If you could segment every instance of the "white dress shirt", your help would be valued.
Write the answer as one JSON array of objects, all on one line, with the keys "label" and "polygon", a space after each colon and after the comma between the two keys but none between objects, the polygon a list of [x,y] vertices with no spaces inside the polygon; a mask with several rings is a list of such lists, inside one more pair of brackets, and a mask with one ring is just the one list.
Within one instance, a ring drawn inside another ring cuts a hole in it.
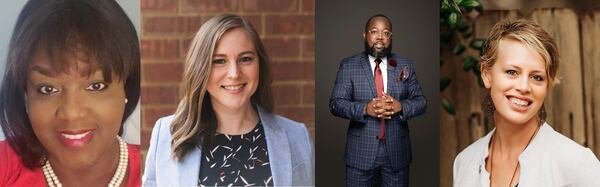
[{"label": "white dress shirt", "polygon": [[[520,177],[518,183],[518,187],[552,187],[556,186],[585,187],[600,187],[600,162],[591,151],[591,150],[580,145],[556,131],[546,123],[544,123],[537,134],[528,146],[519,157],[520,171]],[[485,161],[488,156],[488,147],[491,136],[495,130],[494,129],[484,137],[469,146],[459,154],[455,160],[453,169],[454,183],[454,187],[490,187],[489,174],[485,167]]]},{"label": "white dress shirt", "polygon": [[[388,93],[387,92],[387,57],[383,57],[379,59],[383,60],[382,61],[379,65],[379,67],[382,73],[383,78],[384,92]],[[373,78],[375,74],[374,75],[376,65],[376,61],[375,63],[376,58],[370,55],[368,55],[371,67],[372,73],[373,71]]]}]

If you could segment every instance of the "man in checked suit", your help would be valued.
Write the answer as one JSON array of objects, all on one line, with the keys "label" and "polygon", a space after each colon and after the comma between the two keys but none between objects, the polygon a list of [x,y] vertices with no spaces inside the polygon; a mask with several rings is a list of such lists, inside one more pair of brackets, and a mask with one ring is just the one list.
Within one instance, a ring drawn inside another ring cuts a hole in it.
[{"label": "man in checked suit", "polygon": [[391,21],[385,15],[379,14],[368,19],[363,36],[365,40],[365,51],[342,60],[338,70],[333,92],[329,103],[331,114],[350,120],[347,135],[345,158],[346,164],[346,186],[373,186],[377,184],[384,186],[408,186],[409,166],[412,159],[408,125],[406,120],[424,113],[426,109],[426,99],[423,95],[412,64],[409,60],[391,53],[392,31]]}]

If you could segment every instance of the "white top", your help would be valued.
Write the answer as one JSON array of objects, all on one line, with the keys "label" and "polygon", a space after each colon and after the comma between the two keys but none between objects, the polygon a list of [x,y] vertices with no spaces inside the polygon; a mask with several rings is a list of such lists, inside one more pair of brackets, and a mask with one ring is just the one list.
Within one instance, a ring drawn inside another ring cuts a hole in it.
[{"label": "white top", "polygon": [[[387,57],[384,57],[380,58],[382,61],[379,66],[382,73],[383,78],[384,92],[388,93],[387,92]],[[373,77],[374,77],[374,73],[376,65],[375,61],[376,59],[376,58],[370,55],[368,55],[370,64],[371,65],[371,69],[373,73]]]},{"label": "white top", "polygon": [[[518,184],[519,187],[550,187],[559,186],[582,187],[600,187],[600,162],[591,151],[591,150],[580,145],[556,131],[546,123],[544,123],[537,134],[533,139],[530,144],[519,157],[520,169],[520,178]],[[453,171],[455,187],[490,187],[489,174],[485,167],[485,160],[488,155],[488,147],[491,136],[495,129],[469,146],[459,154],[455,160]]]}]

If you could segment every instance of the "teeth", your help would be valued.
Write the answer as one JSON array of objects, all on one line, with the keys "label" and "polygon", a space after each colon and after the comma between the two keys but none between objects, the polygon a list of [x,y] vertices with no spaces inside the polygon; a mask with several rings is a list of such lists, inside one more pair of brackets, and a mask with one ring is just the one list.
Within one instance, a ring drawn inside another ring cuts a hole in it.
[{"label": "teeth", "polygon": [[513,97],[509,99],[511,100],[510,101],[515,104],[521,106],[526,106],[530,103],[527,101],[523,100]]},{"label": "teeth", "polygon": [[61,133],[62,136],[68,139],[80,139],[84,137],[90,133],[92,131],[87,131],[87,132],[80,134],[67,134]]},{"label": "teeth", "polygon": [[222,87],[228,90],[237,90],[241,89],[244,85],[239,85],[235,86],[224,86]]}]

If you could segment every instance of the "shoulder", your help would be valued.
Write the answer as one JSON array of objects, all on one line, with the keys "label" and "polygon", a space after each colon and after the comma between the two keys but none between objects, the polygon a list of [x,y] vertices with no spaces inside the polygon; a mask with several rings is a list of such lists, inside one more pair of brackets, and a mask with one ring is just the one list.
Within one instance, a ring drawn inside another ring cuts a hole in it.
[{"label": "shoulder", "polygon": [[488,144],[490,140],[491,135],[494,131],[490,131],[487,135],[481,138],[470,145],[459,153],[455,159],[453,167],[454,169],[454,174],[455,178],[460,177],[466,177],[463,175],[469,175],[470,171],[477,171],[480,163],[486,156]]},{"label": "shoulder", "polygon": [[310,140],[308,131],[306,127],[303,123],[298,122],[276,114],[270,113],[264,111],[260,111],[261,113],[261,117],[265,120],[261,123],[267,127],[264,128],[278,129],[278,131],[283,131],[286,135],[291,146],[299,146],[303,147],[306,146],[310,146]]},{"label": "shoulder", "polygon": [[16,154],[9,144],[7,140],[2,140],[4,141],[0,141],[0,155],[3,155],[0,158],[0,160],[4,160],[8,157],[13,155],[16,156]]},{"label": "shoulder", "polygon": [[[165,126],[167,127],[170,126],[171,122],[173,121],[175,116],[174,115],[171,115],[163,117],[159,118],[156,122],[156,125]],[[160,127],[163,128],[165,127]]]},{"label": "shoulder", "polygon": [[163,150],[170,150],[171,142],[172,138],[171,133],[171,123],[175,117],[172,115],[164,117],[163,117],[157,120],[153,128],[151,137],[150,142],[150,148],[154,148],[155,154],[163,154],[163,152],[169,152]]},{"label": "shoulder", "polygon": [[551,158],[557,159],[557,163],[565,163],[564,166],[567,167],[581,167],[569,163],[577,162],[584,165],[598,162],[594,155],[589,148],[584,147],[571,139],[556,131],[551,127],[545,123],[542,128],[544,135],[540,140],[543,148],[541,154],[546,154],[557,155]]},{"label": "shoulder", "polygon": [[558,132],[554,130],[551,126],[545,124],[539,129],[543,135],[540,139],[540,144],[544,145],[544,150],[549,151],[556,152],[553,154],[558,154],[563,156],[572,157],[580,154],[586,151],[587,149],[569,138]]},{"label": "shoulder", "polygon": [[396,60],[398,62],[396,63],[408,65],[412,66],[413,64],[412,65],[412,60],[409,59],[401,56],[395,53],[392,53],[391,55],[392,59]]},{"label": "shoulder", "polygon": [[4,141],[0,141],[0,184],[6,184],[6,181],[9,177],[9,172],[19,170],[16,168],[20,168],[19,163],[21,163],[18,158],[18,157],[7,141],[6,140]]},{"label": "shoulder", "polygon": [[0,171],[3,171],[4,169],[13,168],[8,170],[6,171],[9,171],[15,169],[24,167],[21,162],[19,157],[15,151],[12,148],[7,140],[3,140],[5,141],[0,141],[0,167]]},{"label": "shoulder", "polygon": [[171,123],[174,119],[174,115],[170,115],[158,119],[155,124],[153,128],[153,135],[164,136],[169,136],[169,138],[171,134],[170,129]]},{"label": "shoulder", "polygon": [[352,64],[356,64],[356,63],[361,61],[361,59],[365,59],[366,57],[365,53],[364,52],[360,52],[360,53],[355,54],[349,57],[342,59],[341,64],[343,65]]},{"label": "shoulder", "polygon": [[473,143],[459,153],[455,159],[455,167],[465,165],[470,165],[467,163],[472,162],[473,162],[480,159],[478,158],[486,156],[484,155],[486,151],[489,140],[488,136],[486,135]]},{"label": "shoulder", "polygon": [[539,141],[535,143],[532,150],[527,155],[530,161],[543,170],[549,172],[548,174],[555,178],[574,182],[582,186],[598,186],[600,183],[598,180],[600,174],[596,172],[600,170],[600,162],[589,148],[584,147],[567,137],[556,131],[547,124],[544,124],[538,133],[540,136]]},{"label": "shoulder", "polygon": [[127,144],[128,152],[129,169],[128,186],[139,186],[140,180],[141,167],[140,146],[138,145],[131,144]]},{"label": "shoulder", "polygon": [[283,129],[290,134],[294,135],[295,134],[299,134],[307,133],[307,130],[304,124],[287,118],[276,114],[272,114],[274,121],[278,127]]},{"label": "shoulder", "polygon": [[5,139],[4,141],[0,141],[0,186],[36,186],[43,185],[44,181],[42,173],[40,168],[29,169],[25,167],[22,163],[20,158],[10,145]]}]

